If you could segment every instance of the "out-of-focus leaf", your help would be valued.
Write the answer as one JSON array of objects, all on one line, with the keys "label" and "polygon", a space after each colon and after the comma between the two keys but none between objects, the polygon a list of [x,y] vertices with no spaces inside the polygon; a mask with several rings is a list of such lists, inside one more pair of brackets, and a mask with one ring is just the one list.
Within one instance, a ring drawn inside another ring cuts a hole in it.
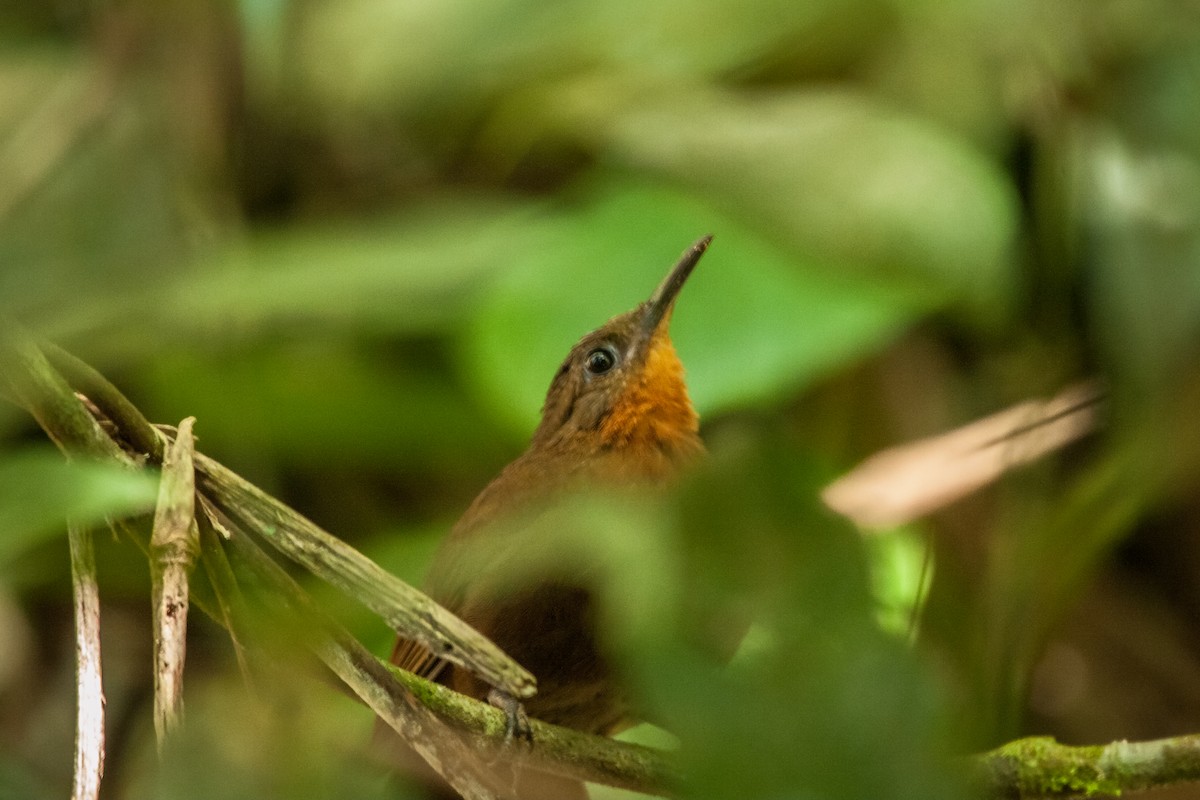
[{"label": "out-of-focus leaf", "polygon": [[467,402],[464,391],[433,370],[415,367],[399,359],[371,359],[339,342],[303,342],[249,350],[220,348],[208,353],[176,353],[171,359],[154,361],[139,378],[149,408],[182,409],[203,421],[202,449],[228,453],[272,452],[306,464],[389,467],[420,474],[423,470],[452,468],[471,458],[485,459],[491,444],[493,460],[503,456],[502,438],[496,435],[486,416]]},{"label": "out-of-focus leaf", "polygon": [[111,294],[104,310],[78,307],[40,326],[60,340],[85,331],[94,349],[97,337],[127,354],[142,351],[149,343],[160,348],[164,336],[192,341],[197,337],[224,341],[298,330],[311,331],[314,325],[351,328],[359,332],[416,333],[442,328],[462,315],[477,288],[492,270],[525,249],[531,226],[537,223],[526,206],[470,200],[434,203],[408,215],[351,224],[278,230],[253,237],[186,274],[155,282],[148,289]]},{"label": "out-of-focus leaf", "polygon": [[[948,753],[945,710],[931,678],[907,649],[879,629],[873,617],[866,556],[860,537],[843,521],[822,511],[816,497],[821,478],[790,445],[726,438],[715,444],[711,459],[676,505],[645,495],[589,495],[570,499],[463,557],[478,558],[463,574],[530,574],[567,580],[589,579],[597,593],[602,644],[614,656],[633,693],[635,708],[679,737],[687,782],[682,795],[702,798],[795,797],[853,798],[887,796],[959,797],[954,775],[937,754]],[[751,623],[756,642],[730,664],[728,658]]]},{"label": "out-of-focus leaf", "polygon": [[913,633],[915,616],[933,578],[932,554],[917,530],[911,527],[904,527],[866,537],[865,541],[870,562],[871,583],[876,606],[876,617],[882,629],[907,641]]},{"label": "out-of-focus leaf", "polygon": [[879,346],[937,301],[935,297],[923,297],[814,268],[813,263],[777,246],[735,216],[725,214],[687,194],[626,180],[594,186],[583,206],[561,214],[544,239],[508,267],[485,300],[467,339],[467,374],[474,377],[485,397],[516,427],[531,429],[556,366],[579,337],[647,298],[682,250],[704,233],[715,233],[714,241],[682,293],[672,321],[672,337],[686,367],[692,397],[703,414],[800,389],[815,378]]},{"label": "out-of-focus leaf", "polygon": [[1200,196],[1200,145],[1192,152],[1164,148],[1139,151],[1115,131],[1093,131],[1077,140],[1079,163],[1088,167],[1081,177],[1081,211],[1091,234],[1088,244],[1096,263],[1096,309],[1101,322],[1100,334],[1116,367],[1131,381],[1129,388],[1167,390],[1192,368],[1200,348]]},{"label": "out-of-focus leaf", "polygon": [[[848,525],[820,510],[816,492],[824,477],[783,436],[760,433],[757,437],[731,436],[713,443],[712,459],[688,490],[676,530],[684,542],[685,606],[675,638],[639,639],[631,655],[639,681],[645,681],[670,728],[681,736],[686,773],[697,797],[953,797],[959,794],[953,775],[936,754],[949,752],[945,711],[932,679],[899,643],[879,631],[872,616],[867,564],[861,539]],[[759,630],[759,647],[726,667],[696,644],[732,609],[740,609]]]},{"label": "out-of-focus leaf", "polygon": [[654,170],[703,194],[713,205],[772,239],[826,260],[838,269],[918,283],[965,304],[986,319],[993,319],[1009,305],[1013,279],[1011,258],[1017,222],[1016,193],[998,168],[966,143],[916,117],[906,117],[864,97],[845,92],[809,91],[746,97],[722,93],[678,94],[632,105],[608,123],[585,113],[580,121],[609,139],[616,157],[639,168]]},{"label": "out-of-focus leaf", "polygon": [[777,66],[802,71],[803,65],[844,64],[852,60],[888,19],[886,4],[872,0],[819,0],[799,5],[782,0],[672,0],[650,3],[622,0],[600,4],[575,1],[547,5],[516,0],[448,0],[444,2],[357,0],[305,4],[295,18],[299,46],[295,58],[296,87],[336,119],[368,117],[401,109],[408,118],[439,114],[461,118],[464,109],[476,112],[505,91],[516,93],[574,72],[635,77],[639,81],[701,79],[738,72],[749,73]]},{"label": "out-of-focus leaf", "polygon": [[191,245],[185,242],[180,177],[172,171],[170,143],[153,137],[146,116],[127,98],[116,98],[104,112],[94,107],[100,80],[83,65],[48,86],[36,85],[40,104],[25,121],[17,142],[36,148],[33,155],[18,147],[0,156],[0,299],[0,312],[21,316],[30,324],[44,325],[65,315],[84,316],[89,324],[109,308],[118,288],[141,287],[171,274]]},{"label": "out-of-focus leaf", "polygon": [[84,525],[96,523],[107,517],[136,513],[152,508],[157,495],[157,477],[147,472],[135,472],[113,465],[64,461],[61,455],[47,448],[0,455],[0,565],[37,543],[65,531],[67,518]]}]

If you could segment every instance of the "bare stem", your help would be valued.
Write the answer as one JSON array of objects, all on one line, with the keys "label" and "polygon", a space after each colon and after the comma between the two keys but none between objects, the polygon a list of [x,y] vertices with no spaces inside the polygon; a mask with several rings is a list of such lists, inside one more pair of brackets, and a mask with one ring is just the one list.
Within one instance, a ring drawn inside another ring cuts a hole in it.
[{"label": "bare stem", "polygon": [[161,751],[166,738],[180,723],[183,709],[182,690],[189,602],[189,576],[199,552],[199,535],[194,512],[194,443],[192,430],[195,420],[191,416],[180,423],[176,437],[166,451],[162,469],[162,478],[150,545],[153,581],[153,604],[155,648],[154,667],[155,688],[154,717],[157,742]]},{"label": "bare stem", "polygon": [[102,685],[101,654],[99,627],[100,609],[91,530],[72,524],[68,528],[73,592],[76,641],[77,716],[72,800],[97,800],[104,766],[105,743],[104,700]]}]

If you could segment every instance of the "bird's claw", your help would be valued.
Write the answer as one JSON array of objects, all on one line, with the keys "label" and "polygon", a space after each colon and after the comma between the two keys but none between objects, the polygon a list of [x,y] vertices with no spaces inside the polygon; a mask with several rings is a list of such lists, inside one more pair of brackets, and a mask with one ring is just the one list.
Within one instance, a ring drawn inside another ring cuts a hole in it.
[{"label": "bird's claw", "polygon": [[505,741],[510,742],[516,739],[521,739],[531,743],[533,739],[530,721],[522,703],[518,699],[504,691],[494,688],[489,691],[487,699],[489,704],[503,711],[506,717],[505,734]]}]

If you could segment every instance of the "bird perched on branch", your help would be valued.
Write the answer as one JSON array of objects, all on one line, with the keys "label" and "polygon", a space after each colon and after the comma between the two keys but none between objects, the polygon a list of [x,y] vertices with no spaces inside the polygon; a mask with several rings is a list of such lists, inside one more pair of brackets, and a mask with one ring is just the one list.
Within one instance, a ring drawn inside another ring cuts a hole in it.
[{"label": "bird perched on branch", "polygon": [[524,733],[523,712],[547,722],[605,736],[632,723],[631,711],[595,641],[593,602],[586,587],[567,579],[548,579],[514,587],[470,553],[483,547],[507,563],[522,559],[522,542],[513,529],[567,491],[578,488],[664,484],[704,452],[695,413],[685,385],[683,368],[667,332],[676,297],[712,239],[707,235],[688,248],[648,300],[583,337],[571,350],[555,374],[545,399],[541,420],[526,451],[502,471],[473,502],[436,553],[424,586],[433,598],[495,642],[537,678],[539,692],[521,707],[514,699],[498,693],[463,668],[440,660],[417,642],[400,639],[391,658],[398,666],[504,708],[509,715],[510,733]]}]

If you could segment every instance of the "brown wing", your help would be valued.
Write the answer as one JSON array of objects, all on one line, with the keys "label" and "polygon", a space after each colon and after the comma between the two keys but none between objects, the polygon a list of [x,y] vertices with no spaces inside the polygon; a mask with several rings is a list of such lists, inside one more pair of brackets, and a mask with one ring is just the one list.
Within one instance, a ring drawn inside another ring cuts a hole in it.
[{"label": "brown wing", "polygon": [[[446,609],[458,615],[485,635],[492,635],[485,620],[471,612],[472,598],[486,593],[487,576],[466,566],[463,549],[470,549],[474,535],[504,518],[505,514],[536,509],[539,503],[574,478],[579,468],[574,464],[565,466],[552,457],[535,460],[529,458],[528,453],[510,464],[480,493],[439,547],[423,583],[426,593]],[[448,683],[451,676],[448,663],[435,655],[420,642],[400,637],[393,650],[391,662],[403,669],[430,680]],[[476,612],[481,611],[476,601]]]},{"label": "brown wing", "polygon": [[391,662],[402,669],[432,681],[437,681],[446,667],[448,662],[434,656],[428,648],[416,641],[403,638],[398,638],[390,659]]}]

